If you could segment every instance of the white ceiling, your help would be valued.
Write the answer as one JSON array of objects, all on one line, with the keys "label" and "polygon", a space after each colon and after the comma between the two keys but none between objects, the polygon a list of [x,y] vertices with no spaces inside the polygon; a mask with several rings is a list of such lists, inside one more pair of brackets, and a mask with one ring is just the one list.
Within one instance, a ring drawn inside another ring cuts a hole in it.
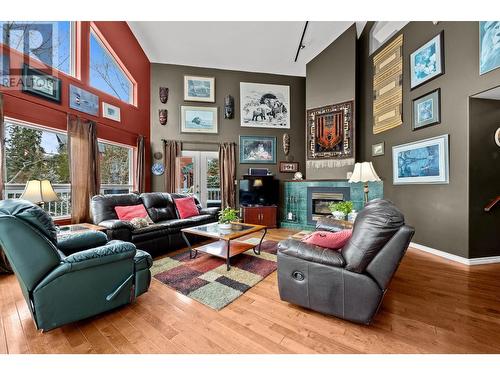
[{"label": "white ceiling", "polygon": [[335,21],[310,21],[302,44],[306,47],[300,51],[298,61],[294,62],[295,57],[304,26],[305,21],[282,22],[278,21],[274,22],[158,22],[136,21],[128,24],[151,62],[256,72],[301,76],[305,76],[307,63],[324,49],[353,24],[353,22]]}]

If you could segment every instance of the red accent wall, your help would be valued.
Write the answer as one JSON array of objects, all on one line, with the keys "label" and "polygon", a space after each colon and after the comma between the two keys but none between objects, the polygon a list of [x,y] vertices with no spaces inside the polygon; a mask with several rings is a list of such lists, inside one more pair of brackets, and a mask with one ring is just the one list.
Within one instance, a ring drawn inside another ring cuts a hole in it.
[{"label": "red accent wall", "polygon": [[[119,21],[97,22],[82,21],[77,23],[76,44],[76,66],[78,79],[59,72],[54,72],[62,81],[62,99],[60,104],[21,92],[20,88],[5,88],[0,85],[0,89],[4,94],[4,110],[5,116],[63,130],[67,128],[66,120],[68,112],[98,123],[98,137],[104,139],[129,145],[136,146],[137,135],[144,135],[146,139],[146,189],[150,191],[151,177],[149,172],[151,163],[150,148],[150,62],[126,22]],[[92,88],[89,84],[89,36],[91,23],[104,38],[123,65],[136,82],[136,106],[122,102],[114,97]],[[69,108],[69,87],[70,83],[93,93],[99,96],[99,116],[95,117]],[[121,119],[120,123],[101,117],[102,100],[121,108]],[[11,52],[10,68],[13,74],[22,67],[24,57],[16,52]]]}]

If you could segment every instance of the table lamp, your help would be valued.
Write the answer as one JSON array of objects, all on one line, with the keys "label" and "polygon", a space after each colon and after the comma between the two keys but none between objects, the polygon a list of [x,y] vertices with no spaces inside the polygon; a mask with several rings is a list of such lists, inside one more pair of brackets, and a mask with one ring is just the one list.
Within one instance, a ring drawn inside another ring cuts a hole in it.
[{"label": "table lamp", "polygon": [[20,198],[20,199],[24,199],[34,203],[40,206],[44,203],[48,202],[59,201],[59,199],[52,186],[50,180],[31,180],[26,183],[25,189]]},{"label": "table lamp", "polygon": [[354,169],[351,177],[348,182],[351,183],[364,182],[364,194],[365,206],[368,201],[368,194],[369,190],[368,183],[370,181],[381,181],[374,168],[371,162],[364,162],[360,163],[355,163]]}]

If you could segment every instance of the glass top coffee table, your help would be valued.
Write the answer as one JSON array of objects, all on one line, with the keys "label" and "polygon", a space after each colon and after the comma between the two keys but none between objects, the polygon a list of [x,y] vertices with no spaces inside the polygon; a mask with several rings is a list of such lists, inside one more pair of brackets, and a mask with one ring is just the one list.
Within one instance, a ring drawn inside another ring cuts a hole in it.
[{"label": "glass top coffee table", "polygon": [[[182,229],[181,234],[190,251],[190,259],[196,258],[198,252],[201,252],[225,259],[228,272],[230,269],[230,258],[242,253],[251,249],[259,256],[262,242],[267,232],[267,227],[261,225],[233,223],[231,229],[219,229],[218,222],[194,227]],[[185,233],[216,239],[217,241],[194,248],[193,249]],[[263,232],[258,245],[236,240],[240,238],[259,231]]]}]

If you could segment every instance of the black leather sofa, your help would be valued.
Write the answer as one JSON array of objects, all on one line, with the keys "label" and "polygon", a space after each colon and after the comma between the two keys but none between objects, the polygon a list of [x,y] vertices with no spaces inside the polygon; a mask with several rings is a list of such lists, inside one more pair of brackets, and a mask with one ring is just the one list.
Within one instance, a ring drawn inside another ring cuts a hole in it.
[{"label": "black leather sofa", "polygon": [[[134,243],[137,247],[155,255],[178,249],[186,246],[181,234],[181,229],[209,223],[216,222],[219,208],[202,208],[199,201],[194,198],[201,215],[184,219],[179,218],[173,199],[182,198],[188,196],[181,194],[159,193],[147,193],[139,194],[131,193],[129,194],[120,194],[98,195],[93,197],[91,203],[91,211],[94,224],[106,227],[109,240],[120,240]],[[143,203],[154,224],[144,228],[135,229],[130,222],[118,220],[115,210],[115,206],[129,206]],[[191,243],[195,243],[207,238],[187,235]]]},{"label": "black leather sofa", "polygon": [[[386,200],[376,199],[369,202],[358,215],[354,224],[352,236],[346,245],[339,251],[332,250],[308,244],[292,239],[281,241],[278,247],[278,281],[280,298],[285,301],[358,323],[370,324],[377,312],[390,282],[414,234],[414,228],[405,225],[404,216],[394,204]],[[326,218],[318,222],[317,230],[326,230],[335,232],[344,229],[336,222]]]}]

